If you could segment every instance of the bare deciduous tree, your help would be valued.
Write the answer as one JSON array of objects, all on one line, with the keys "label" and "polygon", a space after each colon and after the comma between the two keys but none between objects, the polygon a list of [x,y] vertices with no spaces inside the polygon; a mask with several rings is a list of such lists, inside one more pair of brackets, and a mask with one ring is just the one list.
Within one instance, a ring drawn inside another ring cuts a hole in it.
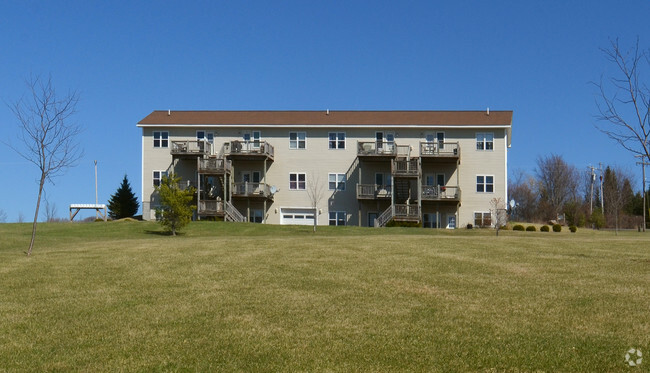
[{"label": "bare deciduous tree", "polygon": [[579,173],[575,167],[565,162],[561,156],[553,154],[547,157],[540,157],[537,161],[537,172],[541,213],[545,214],[544,218],[555,218],[561,213],[564,206],[567,202],[578,199],[579,186],[581,181]]},{"label": "bare deciduous tree", "polygon": [[501,228],[507,224],[507,210],[505,201],[501,197],[497,198],[493,198],[490,202],[497,237]]},{"label": "bare deciduous tree", "polygon": [[617,74],[599,82],[594,84],[599,90],[596,102],[598,110],[597,119],[604,122],[608,122],[608,126],[596,127],[602,132],[617,142],[624,148],[634,154],[643,155],[650,160],[650,126],[649,122],[650,108],[650,89],[641,79],[642,70],[650,66],[650,52],[646,50],[640,50],[638,38],[634,47],[629,50],[622,50],[617,39],[610,41],[610,47],[601,49],[607,60],[615,65],[617,69]]},{"label": "bare deciduous tree", "polygon": [[7,214],[3,211],[5,210],[0,209],[0,223],[2,223],[6,222],[7,216]]},{"label": "bare deciduous tree", "polygon": [[49,200],[46,195],[45,198],[45,216],[46,222],[53,222],[58,221],[57,216],[56,218],[57,212],[57,208],[55,203],[49,201]]},{"label": "bare deciduous tree", "polygon": [[512,219],[516,219],[529,222],[535,220],[537,212],[538,198],[538,194],[536,190],[537,181],[532,176],[528,175],[522,171],[515,171],[513,178],[509,178],[508,194],[511,199],[515,200],[516,206],[513,210],[513,214]]},{"label": "bare deciduous tree", "polygon": [[318,217],[318,205],[321,201],[325,194],[325,185],[319,181],[320,179],[313,171],[307,181],[306,189],[309,200],[314,210],[314,221],[313,232],[316,232]]},{"label": "bare deciduous tree", "polygon": [[78,94],[72,91],[62,97],[58,97],[50,77],[46,80],[36,77],[31,77],[27,82],[29,92],[27,98],[21,98],[10,107],[17,119],[20,132],[19,138],[25,147],[19,148],[9,145],[13,149],[21,156],[38,167],[40,172],[38,194],[29,248],[26,254],[31,255],[34,243],[41,199],[46,181],[53,182],[53,178],[62,174],[82,156],[82,152],[76,138],[81,130],[79,126],[69,121],[76,112],[76,106],[79,100]]},{"label": "bare deciduous tree", "polygon": [[616,234],[617,234],[620,226],[620,219],[621,213],[624,207],[634,195],[631,186],[631,177],[629,173],[624,171],[621,169],[615,169],[607,167],[605,171],[603,183],[603,194],[605,206],[605,210],[610,218],[609,220],[613,219]]}]

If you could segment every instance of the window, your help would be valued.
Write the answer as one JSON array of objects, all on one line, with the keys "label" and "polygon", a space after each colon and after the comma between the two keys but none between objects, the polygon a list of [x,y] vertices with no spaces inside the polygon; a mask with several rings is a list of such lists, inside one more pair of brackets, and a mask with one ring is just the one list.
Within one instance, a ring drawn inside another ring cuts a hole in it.
[{"label": "window", "polygon": [[437,132],[436,135],[438,146],[439,149],[444,149],[445,136],[444,132]]},{"label": "window", "polygon": [[424,213],[423,216],[423,227],[426,228],[438,228],[438,214],[436,213]]},{"label": "window", "polygon": [[215,143],[214,142],[214,132],[200,131],[198,131],[196,132],[197,136],[197,140],[206,140],[211,144]]},{"label": "window", "polygon": [[493,176],[485,175],[477,175],[477,179],[476,190],[479,193],[493,193],[494,191],[494,178]]},{"label": "window", "polygon": [[251,209],[250,211],[249,222],[256,223],[262,223],[263,221],[263,210],[259,209]]},{"label": "window", "polygon": [[390,188],[390,187],[392,183],[391,174],[389,173],[375,173],[375,183],[377,186],[386,188]]},{"label": "window", "polygon": [[306,174],[304,173],[291,173],[289,174],[290,178],[290,190],[305,190],[306,188]]},{"label": "window", "polygon": [[329,135],[329,149],[345,149],[345,133],[343,132],[330,132]]},{"label": "window", "polygon": [[289,135],[290,145],[290,149],[305,149],[306,147],[306,133],[304,132],[290,132]]},{"label": "window", "polygon": [[475,212],[474,215],[474,226],[477,227],[489,227],[492,225],[491,220],[491,213],[489,212]]},{"label": "window", "polygon": [[153,171],[153,185],[156,186],[160,186],[161,182],[163,177],[167,176],[167,172],[165,171]]},{"label": "window", "polygon": [[169,133],[166,131],[154,131],[153,134],[153,145],[155,148],[159,147],[163,148],[167,148],[168,147],[168,143]]},{"label": "window", "polygon": [[395,136],[394,132],[376,132],[376,145],[377,149],[381,149],[385,152],[393,152],[394,148],[394,142]]},{"label": "window", "polygon": [[346,224],[346,212],[344,211],[330,211],[329,214],[329,225],[332,226],[345,226]]},{"label": "window", "polygon": [[332,173],[328,174],[328,179],[329,183],[328,188],[330,190],[335,190],[344,191],[345,189],[346,179],[346,175],[344,174],[343,174]]},{"label": "window", "polygon": [[247,144],[250,143],[252,147],[256,149],[260,147],[261,137],[261,132],[259,131],[252,131],[248,132],[243,133],[243,139]]},{"label": "window", "polygon": [[476,149],[479,150],[493,150],[494,144],[494,137],[493,133],[477,133],[476,136]]}]

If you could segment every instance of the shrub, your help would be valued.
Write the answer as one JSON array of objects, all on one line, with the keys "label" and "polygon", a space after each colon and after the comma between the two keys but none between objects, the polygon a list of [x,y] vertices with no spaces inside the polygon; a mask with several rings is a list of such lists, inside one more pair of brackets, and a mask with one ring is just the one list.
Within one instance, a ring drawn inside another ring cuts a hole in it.
[{"label": "shrub", "polygon": [[548,225],[543,225],[540,229],[541,232],[550,232],[550,229]]},{"label": "shrub", "polygon": [[569,227],[569,228],[572,233],[576,233],[577,229],[577,227],[573,225]]},{"label": "shrub", "polygon": [[563,227],[559,224],[554,224],[552,228],[554,232],[561,232],[562,228]]},{"label": "shrub", "polygon": [[386,227],[405,227],[414,228],[421,227],[420,223],[415,222],[401,221],[390,220],[386,225]]},{"label": "shrub", "polygon": [[513,226],[513,231],[524,231],[525,229],[523,225],[518,224]]},{"label": "shrub", "polygon": [[473,225],[470,223],[468,223],[466,227],[468,229],[473,229]]},{"label": "shrub", "polygon": [[537,231],[536,227],[531,225],[531,226],[526,227],[526,231],[536,232]]},{"label": "shrub", "polygon": [[510,226],[506,224],[506,225],[501,226],[500,229],[503,230],[509,230],[510,228]]}]

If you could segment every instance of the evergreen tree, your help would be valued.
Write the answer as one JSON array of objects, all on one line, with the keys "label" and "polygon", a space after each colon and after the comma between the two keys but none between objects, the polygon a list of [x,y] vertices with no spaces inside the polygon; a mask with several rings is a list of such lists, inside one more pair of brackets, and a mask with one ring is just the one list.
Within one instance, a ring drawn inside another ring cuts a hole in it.
[{"label": "evergreen tree", "polygon": [[161,207],[156,209],[156,214],[162,225],[171,231],[172,235],[176,235],[176,231],[182,228],[190,222],[196,206],[191,205],[195,188],[181,189],[178,184],[181,178],[171,173],[169,176],[164,176],[159,186],[156,187],[156,190],[159,194]]},{"label": "evergreen tree", "polygon": [[110,198],[108,202],[109,216],[113,219],[120,219],[134,216],[138,211],[139,207],[139,203],[135,195],[132,190],[127,177],[125,173],[122,183],[115,193]]}]

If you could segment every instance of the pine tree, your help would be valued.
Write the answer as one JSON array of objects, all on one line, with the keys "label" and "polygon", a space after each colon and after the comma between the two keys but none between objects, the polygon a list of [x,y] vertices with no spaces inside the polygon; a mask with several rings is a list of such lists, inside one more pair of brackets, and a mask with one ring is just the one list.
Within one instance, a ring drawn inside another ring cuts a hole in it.
[{"label": "pine tree", "polygon": [[160,220],[160,223],[165,227],[175,236],[177,231],[189,223],[191,219],[196,206],[191,205],[194,192],[194,188],[182,189],[179,186],[180,177],[171,174],[168,176],[164,176],[160,184],[156,189],[159,194],[161,207],[156,209],[157,216]]},{"label": "pine tree", "polygon": [[108,202],[109,216],[113,219],[120,219],[134,216],[138,211],[139,207],[139,203],[130,186],[127,176],[125,175],[121,185],[111,197]]}]

